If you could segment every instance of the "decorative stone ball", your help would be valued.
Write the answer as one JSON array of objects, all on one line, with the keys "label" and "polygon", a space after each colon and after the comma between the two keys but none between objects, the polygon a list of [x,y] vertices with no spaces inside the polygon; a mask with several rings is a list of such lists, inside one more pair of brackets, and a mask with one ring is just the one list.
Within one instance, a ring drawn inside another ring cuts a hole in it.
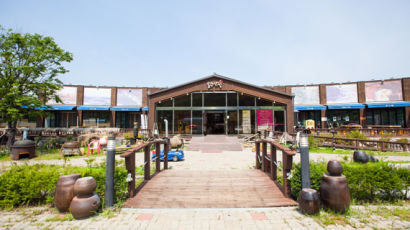
[{"label": "decorative stone ball", "polygon": [[299,207],[302,213],[306,213],[310,215],[318,213],[320,208],[320,201],[318,192],[316,190],[308,188],[305,188],[300,191],[298,199]]},{"label": "decorative stone ball", "polygon": [[74,194],[75,196],[79,196],[93,194],[97,186],[95,179],[92,177],[85,177],[77,180],[74,185]]},{"label": "decorative stone ball", "polygon": [[353,158],[354,162],[367,163],[369,160],[369,156],[363,151],[354,151]]},{"label": "decorative stone ball", "polygon": [[343,168],[340,162],[336,160],[329,160],[328,165],[327,163],[327,168],[329,175],[334,176],[338,176],[342,175],[343,169]]}]

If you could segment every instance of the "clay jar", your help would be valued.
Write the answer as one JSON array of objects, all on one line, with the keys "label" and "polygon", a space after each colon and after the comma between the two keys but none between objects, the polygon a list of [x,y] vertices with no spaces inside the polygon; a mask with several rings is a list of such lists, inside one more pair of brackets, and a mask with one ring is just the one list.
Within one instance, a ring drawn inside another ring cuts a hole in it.
[{"label": "clay jar", "polygon": [[353,158],[354,162],[367,163],[369,160],[369,156],[363,151],[354,151]]},{"label": "clay jar", "polygon": [[72,214],[75,219],[81,219],[86,218],[95,214],[99,207],[101,203],[99,196],[95,193],[93,194],[78,196],[74,197],[72,201],[70,206],[70,210]]},{"label": "clay jar", "polygon": [[92,177],[85,177],[77,180],[74,186],[74,195],[77,196],[82,196],[92,194],[95,190],[97,186],[95,179]]},{"label": "clay jar", "polygon": [[344,213],[348,208],[350,204],[350,194],[349,189],[345,175],[337,176],[332,176],[324,173],[319,190],[320,194],[320,199],[324,207],[333,210],[337,212]]},{"label": "clay jar", "polygon": [[343,168],[340,162],[336,160],[330,160],[327,165],[327,169],[328,173],[332,176],[340,176],[342,174],[343,170]]},{"label": "clay jar", "polygon": [[57,208],[60,212],[67,212],[71,202],[74,196],[74,185],[77,179],[81,178],[81,174],[74,174],[70,175],[67,175],[59,177],[56,188],[55,193],[55,197],[54,202]]}]

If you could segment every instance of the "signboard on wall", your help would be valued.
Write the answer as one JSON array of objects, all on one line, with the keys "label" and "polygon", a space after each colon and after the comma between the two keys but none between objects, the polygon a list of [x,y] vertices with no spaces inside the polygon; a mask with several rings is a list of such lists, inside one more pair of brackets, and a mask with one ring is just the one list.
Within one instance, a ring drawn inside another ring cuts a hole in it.
[{"label": "signboard on wall", "polygon": [[109,88],[84,88],[84,105],[111,105],[111,89]]},{"label": "signboard on wall", "polygon": [[271,110],[257,110],[257,129],[258,131],[262,131],[272,127],[273,123],[273,111]]},{"label": "signboard on wall", "polygon": [[307,86],[305,87],[292,87],[292,94],[294,94],[295,95],[294,100],[294,104],[297,105],[311,105],[320,104],[319,99],[319,87],[317,86]]},{"label": "signboard on wall", "polygon": [[246,134],[251,133],[251,117],[250,110],[242,110],[242,123],[243,133]]},{"label": "signboard on wall", "polygon": [[326,86],[326,92],[327,104],[356,103],[358,102],[357,89],[357,84],[344,84],[342,85],[330,85]]},{"label": "signboard on wall", "polygon": [[131,105],[138,106],[142,106],[142,89],[117,89],[117,106],[127,106]]},{"label": "signboard on wall", "polygon": [[46,104],[50,105],[57,104],[76,105],[77,91],[77,87],[72,87],[66,86],[64,87],[58,91],[57,90],[57,95],[59,96],[62,101],[62,103],[56,103],[55,100],[51,100]]},{"label": "signboard on wall", "polygon": [[376,102],[395,101],[399,101],[403,100],[401,80],[393,80],[395,81],[366,82],[365,85],[366,102]]}]

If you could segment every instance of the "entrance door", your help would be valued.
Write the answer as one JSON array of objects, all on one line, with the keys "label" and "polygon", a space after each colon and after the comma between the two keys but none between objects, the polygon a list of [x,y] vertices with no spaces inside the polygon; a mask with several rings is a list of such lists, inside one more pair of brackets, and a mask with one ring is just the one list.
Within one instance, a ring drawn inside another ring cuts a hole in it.
[{"label": "entrance door", "polygon": [[223,111],[206,111],[205,115],[206,117],[206,126],[205,126],[207,135],[208,134],[225,134],[225,112]]}]

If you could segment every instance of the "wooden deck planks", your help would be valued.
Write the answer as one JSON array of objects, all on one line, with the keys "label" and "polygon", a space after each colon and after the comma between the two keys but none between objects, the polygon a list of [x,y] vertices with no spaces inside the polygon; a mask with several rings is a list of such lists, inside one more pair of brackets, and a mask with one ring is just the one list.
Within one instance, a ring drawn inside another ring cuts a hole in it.
[{"label": "wooden deck planks", "polygon": [[273,181],[265,174],[258,170],[240,170],[218,171],[194,171],[172,170],[167,170],[162,172],[155,177],[133,198],[129,199],[125,202],[124,207],[133,208],[239,208],[262,207],[289,206],[297,205],[297,203],[291,199],[285,197]]}]

